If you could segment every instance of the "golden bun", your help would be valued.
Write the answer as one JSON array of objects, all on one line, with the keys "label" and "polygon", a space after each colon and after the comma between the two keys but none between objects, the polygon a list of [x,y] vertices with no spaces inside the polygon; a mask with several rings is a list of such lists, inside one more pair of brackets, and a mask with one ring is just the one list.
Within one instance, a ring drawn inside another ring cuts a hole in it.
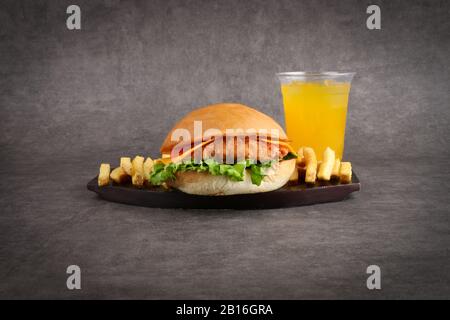
[{"label": "golden bun", "polygon": [[228,177],[219,175],[215,176],[208,173],[189,171],[176,173],[177,178],[169,183],[169,184],[183,192],[196,195],[221,196],[239,194],[248,194],[273,191],[280,188],[286,184],[296,167],[296,159],[292,159],[279,162],[270,174],[264,177],[260,186],[253,184],[248,169],[246,170],[243,181],[231,181]]},{"label": "golden bun", "polygon": [[[228,103],[220,103],[199,108],[194,110],[189,113],[176,124],[167,135],[161,147],[161,153],[170,153],[173,148],[178,142],[171,140],[172,133],[177,129],[187,129],[190,133],[193,140],[194,136],[194,121],[202,121],[202,128],[203,132],[213,128],[218,129],[225,134],[226,129],[243,129],[244,131],[253,129],[257,130],[266,129],[269,138],[271,130],[278,130],[279,136],[279,140],[284,141],[288,140],[286,134],[280,125],[273,119],[267,115],[257,110],[242,104]],[[197,141],[191,141],[192,143]]]}]

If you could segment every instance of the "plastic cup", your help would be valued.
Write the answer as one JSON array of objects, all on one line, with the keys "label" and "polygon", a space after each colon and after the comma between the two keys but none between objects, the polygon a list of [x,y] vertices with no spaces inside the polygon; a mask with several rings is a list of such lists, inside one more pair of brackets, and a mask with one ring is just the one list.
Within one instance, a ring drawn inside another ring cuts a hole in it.
[{"label": "plastic cup", "polygon": [[355,73],[323,72],[285,72],[277,74],[280,81],[283,100],[286,130],[288,137],[292,140],[291,144],[296,150],[302,146],[312,147],[316,153],[318,159],[321,160],[324,151],[328,146],[335,151],[337,158],[342,159],[344,150],[345,132],[349,93],[352,79]]}]

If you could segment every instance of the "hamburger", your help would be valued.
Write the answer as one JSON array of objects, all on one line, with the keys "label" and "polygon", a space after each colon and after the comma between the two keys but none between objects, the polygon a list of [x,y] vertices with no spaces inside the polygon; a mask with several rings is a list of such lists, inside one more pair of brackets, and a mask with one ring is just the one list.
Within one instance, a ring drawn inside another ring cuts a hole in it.
[{"label": "hamburger", "polygon": [[167,185],[189,194],[202,195],[227,195],[266,192],[276,190],[287,183],[296,166],[296,155],[289,143],[289,139],[280,125],[273,119],[267,115],[243,104],[222,103],[199,108],[189,113],[176,124],[167,135],[160,149],[162,157],[156,161],[150,176],[150,182],[154,185]]}]

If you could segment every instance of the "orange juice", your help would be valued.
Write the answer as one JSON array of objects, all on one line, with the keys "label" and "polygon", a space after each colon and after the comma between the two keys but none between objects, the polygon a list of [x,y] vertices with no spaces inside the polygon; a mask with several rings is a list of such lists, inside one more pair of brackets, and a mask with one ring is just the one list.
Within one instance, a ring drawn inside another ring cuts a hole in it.
[{"label": "orange juice", "polygon": [[294,81],[280,84],[283,98],[286,128],[288,137],[292,140],[291,144],[296,150],[302,146],[307,146],[312,147],[315,151],[318,159],[321,160],[324,151],[328,146],[336,152],[336,157],[342,159],[344,147],[344,141],[349,91],[350,91],[350,82],[339,82],[332,80],[308,81]]}]

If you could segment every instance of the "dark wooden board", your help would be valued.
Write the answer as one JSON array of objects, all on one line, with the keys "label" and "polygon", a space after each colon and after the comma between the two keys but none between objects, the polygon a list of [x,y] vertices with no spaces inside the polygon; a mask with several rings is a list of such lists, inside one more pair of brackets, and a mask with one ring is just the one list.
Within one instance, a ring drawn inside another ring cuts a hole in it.
[{"label": "dark wooden board", "polygon": [[360,182],[353,171],[352,181],[350,184],[328,183],[317,183],[313,186],[306,186],[305,184],[295,185],[287,185],[277,190],[263,193],[222,196],[206,196],[190,195],[177,190],[167,190],[157,187],[140,189],[129,185],[121,185],[111,184],[107,186],[99,187],[97,183],[97,177],[93,179],[87,184],[87,188],[96,193],[102,198],[109,201],[141,206],[164,208],[188,208],[221,209],[225,208],[234,209],[262,209],[291,207],[344,200],[353,192],[360,190]]}]

